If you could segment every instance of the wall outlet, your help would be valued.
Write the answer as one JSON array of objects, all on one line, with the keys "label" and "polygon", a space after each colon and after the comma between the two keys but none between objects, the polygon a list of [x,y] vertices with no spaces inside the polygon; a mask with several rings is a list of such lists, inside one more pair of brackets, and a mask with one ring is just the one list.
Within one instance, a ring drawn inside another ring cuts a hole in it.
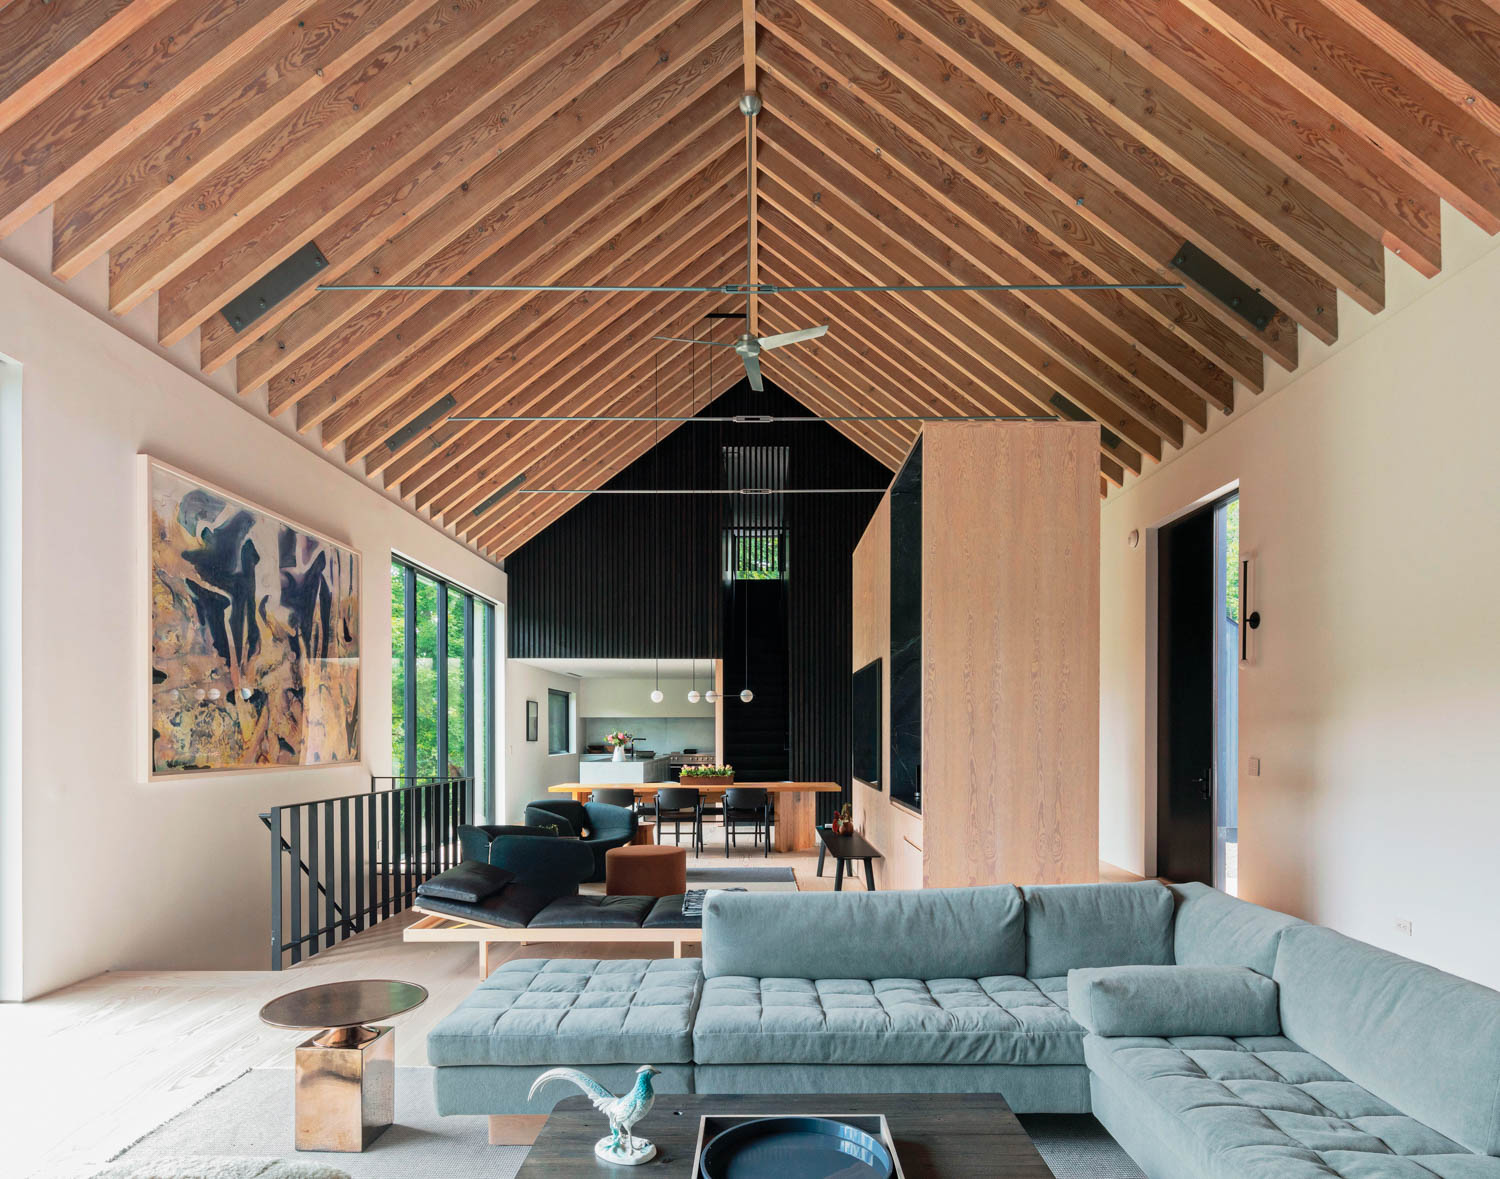
[{"label": "wall outlet", "polygon": [[1260,776],[1261,765],[1259,756],[1253,756],[1248,759],[1247,771],[1249,776],[1254,777]]},{"label": "wall outlet", "polygon": [[1398,919],[1395,923],[1395,929],[1400,934],[1409,937],[1413,935],[1413,925],[1411,920],[1407,919]]}]

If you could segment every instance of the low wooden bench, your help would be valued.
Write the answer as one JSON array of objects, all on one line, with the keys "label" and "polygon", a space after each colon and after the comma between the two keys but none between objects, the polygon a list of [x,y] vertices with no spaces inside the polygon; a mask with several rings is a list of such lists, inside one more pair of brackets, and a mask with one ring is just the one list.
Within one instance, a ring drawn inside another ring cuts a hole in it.
[{"label": "low wooden bench", "polygon": [[672,944],[675,958],[683,958],[685,946],[697,947],[701,953],[702,928],[678,927],[502,927],[433,912],[418,905],[413,910],[422,916],[404,931],[403,940],[410,942],[472,942],[478,945],[480,978],[486,978],[492,969],[490,946],[499,943],[517,945],[570,943],[647,944]]}]

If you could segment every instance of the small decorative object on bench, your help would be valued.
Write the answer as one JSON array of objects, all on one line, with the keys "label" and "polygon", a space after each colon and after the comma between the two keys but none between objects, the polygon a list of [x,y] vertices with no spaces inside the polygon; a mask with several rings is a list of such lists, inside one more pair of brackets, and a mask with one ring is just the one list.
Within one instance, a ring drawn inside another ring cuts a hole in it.
[{"label": "small decorative object on bench", "polygon": [[637,1070],[637,1080],[630,1092],[617,1098],[588,1075],[571,1068],[554,1068],[543,1073],[532,1084],[527,1100],[534,1098],[538,1090],[553,1080],[566,1080],[579,1088],[608,1119],[611,1133],[597,1142],[594,1148],[595,1155],[605,1162],[630,1166],[644,1164],[656,1156],[656,1147],[647,1140],[633,1137],[632,1127],[645,1118],[655,1102],[652,1078],[660,1073],[654,1066],[642,1065]]},{"label": "small decorative object on bench", "polygon": [[734,768],[729,765],[710,765],[708,766],[684,766],[680,773],[680,781],[696,786],[713,785],[729,785],[735,782]]},{"label": "small decorative object on bench", "polygon": [[834,834],[846,836],[854,834],[854,826],[852,818],[852,804],[845,803],[830,825]]},{"label": "small decorative object on bench", "polygon": [[884,1115],[740,1117],[708,1114],[701,1118],[698,1148],[692,1173],[695,1179],[735,1179],[739,1176],[781,1175],[807,1179],[904,1179]]}]

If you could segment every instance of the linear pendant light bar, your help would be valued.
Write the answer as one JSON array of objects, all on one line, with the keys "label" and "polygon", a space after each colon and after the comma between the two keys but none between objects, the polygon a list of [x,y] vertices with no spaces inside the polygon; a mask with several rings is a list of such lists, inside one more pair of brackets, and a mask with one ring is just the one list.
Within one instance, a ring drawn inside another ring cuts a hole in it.
[{"label": "linear pendant light bar", "polygon": [[589,285],[511,284],[322,284],[317,289],[323,292],[346,291],[369,292],[445,292],[474,293],[497,292],[542,293],[716,293],[733,296],[768,295],[795,293],[1044,292],[1183,290],[1183,283],[1000,284],[853,285],[793,286],[761,283],[713,286]]},{"label": "linear pendant light bar", "polygon": [[674,423],[769,424],[792,423],[815,424],[843,422],[946,422],[957,421],[980,422],[1050,422],[1060,420],[1056,415],[980,415],[958,416],[926,415],[859,415],[829,416],[740,414],[736,415],[660,416],[563,415],[551,416],[505,416],[501,415],[471,416],[453,415],[446,419],[453,422],[583,422],[606,423]]},{"label": "linear pendant light bar", "polygon": [[577,495],[646,496],[760,496],[783,495],[883,495],[887,488],[834,488],[812,489],[762,488],[716,489],[523,489],[514,493],[520,495]]}]

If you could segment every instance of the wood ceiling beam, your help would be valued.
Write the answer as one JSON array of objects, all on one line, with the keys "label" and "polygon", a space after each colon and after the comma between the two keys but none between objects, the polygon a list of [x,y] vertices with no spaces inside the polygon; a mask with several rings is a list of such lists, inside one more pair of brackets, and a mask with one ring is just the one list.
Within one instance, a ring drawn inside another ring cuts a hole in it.
[{"label": "wood ceiling beam", "polygon": [[51,94],[21,114],[0,133],[0,237],[8,234],[52,203],[78,179],[164,119],[286,21],[310,5],[313,0],[267,0],[253,4],[218,3],[206,5],[200,0],[177,0],[137,27],[130,36],[78,71],[63,94]]},{"label": "wood ceiling beam", "polygon": [[[971,46],[991,52],[991,34],[1005,38],[998,55],[1011,58],[1019,51],[1043,71],[1066,84],[1079,101],[1092,108],[1092,121],[1112,144],[1122,130],[1153,154],[1150,170],[1127,171],[1124,155],[1113,151],[1099,157],[1124,179],[1134,176],[1144,190],[1174,188],[1178,176],[1197,186],[1266,241],[1274,242],[1326,282],[1342,290],[1372,314],[1383,308],[1385,297],[1384,251],[1379,239],[1322,200],[1301,181],[1301,170],[1282,169],[1240,136],[1232,125],[1213,118],[1089,25],[1073,17],[1062,4],[1039,6],[1020,0],[938,0],[933,6],[946,15],[968,14]],[[1125,152],[1136,156],[1135,143],[1126,143]]]},{"label": "wood ceiling beam", "polygon": [[322,0],[274,32],[231,68],[210,82],[189,108],[180,108],[148,132],[132,141],[58,197],[53,216],[53,272],[67,280],[177,201],[220,166],[247,149],[261,134],[290,114],[424,11],[429,0]]},{"label": "wood ceiling beam", "polygon": [[[915,230],[931,235],[912,245],[927,256],[943,258],[950,273],[967,276],[957,281],[1023,283],[1049,281],[960,217],[951,214],[924,188],[894,169],[884,156],[868,152],[810,109],[795,102],[775,118],[773,132],[794,131],[794,136],[781,135],[777,145],[795,158],[810,175],[886,224],[888,210]],[[1158,363],[1154,357],[1089,314],[1083,293],[996,292],[985,296],[986,304],[1039,339],[1075,349],[1074,355],[1083,357],[1081,372],[1093,379],[1110,378],[1104,367],[1200,430],[1207,427],[1206,391]],[[1221,372],[1211,388],[1232,406],[1233,380]]]},{"label": "wood ceiling beam", "polygon": [[[1176,276],[1166,267],[1183,239],[1072,156],[1060,154],[1054,141],[1000,104],[987,91],[931,53],[921,52],[904,73],[893,72],[866,48],[853,43],[787,0],[758,0],[763,27],[827,77],[827,88],[848,87],[859,99],[907,131],[996,198],[1043,227],[1050,238],[1087,265],[1099,268],[1122,283],[1173,281]],[[1180,325],[1197,339],[1238,336],[1291,372],[1297,365],[1297,331],[1289,318],[1280,313],[1261,331],[1202,290],[1191,286],[1181,291],[1136,292],[1132,295],[1165,323]],[[1242,361],[1233,370],[1258,390],[1261,378],[1248,376]]]},{"label": "wood ceiling beam", "polygon": [[1328,7],[1407,65],[1457,109],[1482,121],[1491,131],[1500,130],[1500,8],[1487,0],[1325,0]]},{"label": "wood ceiling beam", "polygon": [[[120,266],[140,271],[133,287],[160,286],[158,338],[171,344],[201,325],[206,346],[214,347],[219,327],[235,336],[216,311],[312,238],[340,258],[376,247],[406,224],[398,217],[408,199],[438,200],[471,173],[512,143],[500,130],[530,91],[525,84],[572,41],[598,31],[593,16],[613,22],[627,0],[605,0],[597,6],[574,0],[539,6],[538,0],[500,0],[446,11],[441,4],[323,91],[315,100],[262,136],[244,159],[220,167],[194,194],[164,215],[154,235],[135,234],[115,253],[126,256]],[[305,290],[284,301],[245,335],[253,339],[306,300]]]},{"label": "wood ceiling beam", "polygon": [[7,47],[0,64],[0,131],[77,77],[79,73],[159,13],[165,0],[16,0],[0,7],[0,44]]},{"label": "wood ceiling beam", "polygon": [[[326,447],[346,440],[345,461],[360,459],[411,416],[416,399],[436,401],[502,352],[521,365],[528,356],[545,356],[552,366],[563,362],[575,350],[589,343],[579,330],[582,322],[599,322],[595,312],[616,296],[564,295],[539,295],[514,316],[496,315],[489,329],[463,333],[473,339],[446,364],[433,363],[434,374],[415,380],[393,380],[348,401],[326,419],[323,440]],[[562,274],[562,279],[585,279],[628,286],[662,271],[675,273],[692,265],[741,223],[736,210],[724,205],[739,188],[738,178],[701,193],[700,200],[672,215],[639,218],[620,239],[620,258],[611,263],[609,242]],[[479,320],[489,312],[484,296],[471,309]],[[719,206],[717,213],[695,215],[700,203]]]},{"label": "wood ceiling beam", "polygon": [[1449,103],[1442,94],[1390,51],[1314,0],[1183,0],[1187,7],[1225,32],[1266,65],[1306,91],[1317,102],[1373,140],[1436,193],[1491,234],[1500,232],[1500,136]]},{"label": "wood ceiling beam", "polygon": [[[470,238],[478,236],[489,253],[462,277],[475,283],[502,283],[515,278],[553,282],[572,262],[600,247],[687,176],[700,185],[715,185],[741,169],[734,124],[724,117],[722,100],[733,101],[727,84],[715,89],[583,184],[567,187],[550,174],[537,178],[503,208],[504,220],[523,227],[509,240],[490,229],[491,218],[473,225],[444,252],[470,257]],[[306,430],[339,405],[388,375],[418,372],[418,355],[437,356],[429,350],[440,343],[450,356],[466,345],[471,306],[478,298],[496,311],[528,301],[526,295],[448,296],[416,292],[386,295],[270,380],[269,402],[272,413],[296,403],[299,429]],[[558,169],[566,177],[576,173],[572,155]],[[587,156],[595,147],[590,141],[576,147],[574,156]]]},{"label": "wood ceiling beam", "polygon": [[[1322,199],[1382,238],[1386,246],[1423,274],[1431,278],[1441,267],[1440,221],[1437,197],[1365,137],[1320,107],[1284,77],[1266,67],[1216,27],[1172,0],[1054,0],[1194,103],[1218,119],[1230,122],[1250,143],[1286,169],[1295,171]],[[1404,10],[1408,0],[1396,0]]]},{"label": "wood ceiling beam", "polygon": [[[528,485],[544,488],[580,488],[597,489],[688,422],[661,422],[659,430],[647,423],[585,425],[562,436],[552,450],[548,463],[528,469]],[[579,504],[585,497],[555,497],[529,496],[507,506],[505,512],[495,514],[471,540],[493,551],[511,551],[521,543],[517,538],[531,535]],[[663,414],[688,414],[692,408],[690,392],[678,379],[669,395],[664,371],[660,406]],[[634,392],[620,402],[648,416],[657,403],[654,393],[654,375],[648,375]],[[735,386],[743,377],[725,371],[704,392],[711,401]]]},{"label": "wood ceiling beam", "polygon": [[[1024,344],[1016,345],[1007,326],[996,327],[993,315],[970,300],[954,304],[923,294],[887,295],[886,316],[900,315],[916,332],[931,332],[935,345],[946,352],[951,344],[966,360],[969,370],[1007,389],[1026,389],[1031,400],[1050,404],[1054,391],[1084,408],[1151,457],[1159,459],[1163,435],[1145,425],[1060,364],[1054,366],[1050,356],[1037,347],[1032,354]],[[856,238],[867,230],[856,222],[848,235],[801,197],[777,184],[766,188],[768,201],[783,219],[776,227],[783,238],[801,243],[805,252],[827,270],[855,285],[872,282],[871,267],[878,273],[889,263],[870,254]],[[1016,346],[1026,359],[1019,361],[1008,349]],[[1167,426],[1181,424],[1169,417]]]},{"label": "wood ceiling beam", "polygon": [[[572,466],[575,456],[586,460],[585,470],[610,477],[630,464],[623,445],[632,437],[650,436],[658,425],[663,436],[677,423],[612,423],[552,422],[527,424],[506,443],[497,442],[487,447],[466,471],[451,510],[462,516],[482,503],[494,490],[525,472],[529,486],[567,487],[581,474]],[[592,364],[588,407],[565,407],[580,413],[603,413],[647,417],[695,413],[699,408],[696,358],[683,346],[648,341],[632,353],[628,369],[621,371],[621,357],[607,357]],[[505,526],[501,516],[515,508],[507,504],[504,511],[490,512],[470,529],[470,539],[487,542]],[[733,371],[705,375],[705,395],[709,401],[743,377]]]},{"label": "wood ceiling beam", "polygon": [[[110,252],[110,307],[118,313],[130,310],[183,272],[196,273],[196,266],[212,248],[247,227],[257,214],[273,205],[282,209],[295,184],[398,111],[434,81],[445,87],[469,55],[518,18],[535,0],[500,0],[493,4],[462,0],[459,4],[434,6],[304,104],[138,229],[113,246]],[[174,343],[187,333],[169,316],[159,323],[158,336],[163,343]],[[361,161],[363,178],[379,173],[370,160],[387,161],[387,155],[366,149]],[[266,258],[270,238],[258,237],[257,259],[267,268],[285,256]],[[469,103],[484,89],[471,77],[463,99]],[[200,320],[222,305],[228,296],[205,308]],[[291,244],[286,253],[304,244],[305,237]],[[442,89],[423,94],[434,102]],[[172,311],[169,299],[158,301]]]},{"label": "wood ceiling beam", "polygon": [[[1159,457],[1160,441],[1181,445],[1183,421],[1124,380],[1107,371],[1088,372],[1075,347],[1040,332],[1039,324],[1020,331],[995,311],[988,294],[959,293],[892,295],[894,306],[903,305],[1009,380],[1024,372],[1023,382],[1040,382],[1093,412],[1112,403],[1104,423]],[[934,284],[971,281],[907,242],[924,241],[926,234],[890,210],[882,207],[879,220],[821,184],[767,138],[765,199],[796,221],[806,234],[877,283]]]},{"label": "wood ceiling beam", "polygon": [[[1337,305],[1333,286],[1285,251],[1279,242],[1266,237],[1142,144],[1104,122],[1091,107],[1017,49],[990,37],[971,20],[959,27],[956,16],[941,0],[901,0],[899,6],[887,0],[835,0],[836,4],[812,6],[844,35],[868,45],[884,31],[884,44],[873,43],[884,62],[913,80],[912,65],[931,65],[935,56],[946,75],[961,72],[989,92],[994,116],[1009,121],[1019,117],[1043,132],[1062,151],[1074,156],[1097,177],[1158,219],[1179,239],[1194,242],[1244,281],[1262,290],[1301,325],[1327,344],[1337,339]],[[906,32],[905,38],[890,38],[888,21],[894,21]]]},{"label": "wood ceiling beam", "polygon": [[[544,99],[548,86],[534,96],[535,121],[512,120],[512,127],[525,137],[498,159],[463,179],[449,177],[452,186],[442,199],[400,206],[407,219],[401,231],[371,252],[323,247],[331,264],[319,277],[323,283],[457,282],[484,255],[477,250],[454,259],[440,252],[478,220],[498,213],[499,244],[525,228],[523,219],[507,216],[509,203],[530,183],[551,175],[564,182],[564,191],[587,181],[645,138],[649,133],[711,91],[728,73],[737,44],[714,6],[673,24],[614,69],[606,44],[597,46],[596,77],[580,67],[556,73],[556,85],[570,91],[580,85],[588,90],[589,104],[570,104],[562,92]],[[238,385],[243,392],[275,376],[363,309],[388,296],[366,291],[321,295],[279,321],[240,351]],[[558,165],[571,158],[575,166],[574,176],[557,177]],[[205,358],[224,355],[205,337]],[[581,140],[594,150],[576,154]],[[216,324],[216,338],[225,334]]]},{"label": "wood ceiling beam", "polygon": [[[777,49],[778,71],[763,76],[763,89],[777,115],[801,130],[809,127],[812,111],[824,117],[816,137],[827,136],[862,149],[865,160],[875,159],[881,167],[896,170],[934,206],[933,225],[951,216],[962,218],[970,232],[982,235],[992,249],[1006,251],[1020,263],[1029,281],[1064,283],[1103,283],[1111,280],[1077,264],[1008,207],[990,198],[973,183],[842,88],[833,87],[819,95],[816,73],[784,49]],[[1179,328],[1162,325],[1122,292],[1081,292],[1074,297],[1080,310],[1128,343],[1140,347],[1222,409],[1234,408],[1234,378],[1221,364],[1198,350]],[[1261,364],[1261,354],[1244,349],[1252,366]],[[857,154],[847,147],[839,153],[847,160]]]},{"label": "wood ceiling beam", "polygon": [[[747,231],[747,279],[752,284],[759,284],[758,245],[758,220],[756,190],[758,170],[756,160],[757,143],[755,135],[748,139],[747,179],[749,184]],[[744,92],[749,94],[758,93],[757,41],[758,31],[755,12],[756,0],[742,0],[742,39]],[[758,336],[759,297],[753,294],[747,297],[747,333]]]},{"label": "wood ceiling beam", "polygon": [[[578,403],[583,385],[566,383],[572,372],[555,373],[541,356],[518,365],[509,355],[496,358],[464,383],[454,395],[463,413],[477,415],[562,412],[559,407]],[[675,296],[611,296],[611,309],[580,327],[579,338],[595,337],[596,358],[637,346],[654,334],[670,334],[716,297],[684,294]],[[402,495],[415,494],[422,504],[430,498],[426,486],[499,432],[496,422],[482,423],[451,423],[425,437],[423,445],[397,457],[385,472],[386,486],[399,485]],[[677,285],[711,285],[732,280],[737,238],[728,239],[700,264],[683,272]],[[644,315],[634,319],[630,315],[645,298],[653,301],[642,308]],[[537,388],[538,378],[546,380]]]},{"label": "wood ceiling beam", "polygon": [[[834,331],[821,338],[824,344],[847,338],[853,349],[871,365],[865,373],[868,388],[922,389],[915,405],[906,404],[893,412],[950,414],[954,416],[981,415],[1057,416],[1057,407],[1039,402],[1019,388],[999,384],[992,374],[981,380],[965,363],[964,358],[930,346],[920,333],[906,331],[887,314],[882,315],[879,303],[883,295],[840,298]],[[787,285],[823,285],[834,276],[778,234],[767,242],[777,279]],[[784,295],[777,298],[806,316],[821,313],[808,295]],[[1137,474],[1141,469],[1141,455],[1122,440],[1117,448],[1104,451],[1126,461]],[[954,396],[939,397],[938,392],[946,387]]]},{"label": "wood ceiling beam", "polygon": [[[509,458],[515,469],[525,472],[527,488],[554,489],[600,485],[631,462],[627,447],[633,440],[649,439],[657,432],[653,423],[559,423],[544,431],[535,431],[524,456],[502,455],[498,446],[477,457],[466,508],[458,514],[456,528],[469,533],[468,542],[490,549],[509,531],[524,525],[553,506],[580,502],[579,498],[509,496],[480,513],[485,497],[494,495],[492,474]],[[663,415],[686,415],[695,399],[690,366],[678,355],[657,371],[664,347],[646,355],[610,384],[611,410],[618,406],[621,414],[652,416],[658,404]],[[715,383],[722,389],[734,383],[722,374]],[[680,423],[660,423],[663,436]],[[718,395],[710,389],[701,390],[711,397]]]}]

